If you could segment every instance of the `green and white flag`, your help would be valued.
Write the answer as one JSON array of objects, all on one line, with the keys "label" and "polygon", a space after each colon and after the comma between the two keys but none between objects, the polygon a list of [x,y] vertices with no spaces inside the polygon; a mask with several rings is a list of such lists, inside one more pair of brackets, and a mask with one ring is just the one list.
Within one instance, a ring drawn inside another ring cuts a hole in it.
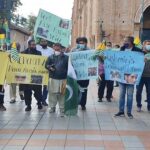
[{"label": "green and white flag", "polygon": [[19,61],[19,54],[17,50],[16,43],[14,41],[11,48],[10,56],[11,54],[11,59],[12,59],[17,62]]},{"label": "green and white flag", "polygon": [[65,99],[65,114],[68,115],[76,115],[78,110],[78,90],[77,77],[74,69],[71,63],[70,59],[69,58],[68,69],[67,82],[66,86]]}]

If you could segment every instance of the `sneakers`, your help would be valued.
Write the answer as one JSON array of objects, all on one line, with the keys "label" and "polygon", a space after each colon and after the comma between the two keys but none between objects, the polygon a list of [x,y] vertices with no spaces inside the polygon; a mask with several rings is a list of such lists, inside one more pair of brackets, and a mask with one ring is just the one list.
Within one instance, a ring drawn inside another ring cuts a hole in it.
[{"label": "sneakers", "polygon": [[42,102],[43,107],[44,106],[48,106],[47,102]]},{"label": "sneakers", "polygon": [[51,107],[49,111],[49,113],[55,113],[55,107]]},{"label": "sneakers", "polygon": [[133,115],[131,113],[127,113],[128,117],[131,119],[133,119]]},{"label": "sneakers", "polygon": [[1,106],[0,104],[0,111],[6,111],[6,107],[2,104]]},{"label": "sneakers", "polygon": [[137,110],[137,112],[141,112],[141,107],[138,107]]},{"label": "sneakers", "polygon": [[125,117],[125,116],[124,112],[118,112],[118,113],[113,116],[115,117]]},{"label": "sneakers", "polygon": [[9,102],[12,104],[16,102],[16,101],[17,100],[13,99]]},{"label": "sneakers", "polygon": [[25,109],[25,111],[28,111],[26,112],[31,111],[32,107],[31,109],[31,106],[27,106]]}]

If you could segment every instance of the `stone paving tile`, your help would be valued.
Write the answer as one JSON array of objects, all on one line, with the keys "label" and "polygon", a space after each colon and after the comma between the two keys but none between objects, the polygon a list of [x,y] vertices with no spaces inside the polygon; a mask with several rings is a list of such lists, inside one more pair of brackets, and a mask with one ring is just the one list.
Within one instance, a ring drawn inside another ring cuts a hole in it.
[{"label": "stone paving tile", "polygon": [[90,89],[88,95],[87,107],[87,111],[83,112],[79,108],[77,116],[66,117],[62,118],[59,115],[58,106],[56,114],[49,114],[48,109],[44,108],[40,111],[37,110],[36,102],[33,97],[32,111],[28,113],[24,111],[25,106],[24,103],[19,100],[13,105],[9,104],[9,99],[8,92],[5,97],[5,104],[7,108],[7,112],[0,112],[0,149],[4,150],[11,149],[39,150],[81,150],[145,150],[150,150],[150,125],[149,114],[146,109],[146,103],[143,103],[143,112],[139,113],[136,112],[136,105],[135,100],[133,111],[134,119],[128,119],[128,117],[116,118],[114,116],[115,113],[118,112],[118,91],[114,91],[113,95],[114,97],[112,103],[108,103],[105,98],[103,103],[97,103],[97,87],[94,82],[90,82]]},{"label": "stone paving tile", "polygon": [[3,150],[22,150],[23,148],[23,146],[7,146],[6,148],[5,146]]}]

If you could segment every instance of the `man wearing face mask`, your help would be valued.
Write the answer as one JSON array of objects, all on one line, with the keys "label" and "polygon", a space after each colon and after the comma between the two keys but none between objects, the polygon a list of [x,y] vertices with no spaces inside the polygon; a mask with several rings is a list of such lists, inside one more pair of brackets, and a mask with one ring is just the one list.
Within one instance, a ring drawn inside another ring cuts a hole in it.
[{"label": "man wearing face mask", "polygon": [[[79,103],[81,106],[82,110],[86,110],[87,93],[88,86],[89,84],[89,80],[78,80],[77,82],[79,86]],[[72,49],[72,52],[76,52],[81,51],[89,50],[91,49],[87,47],[87,45],[88,41],[86,37],[78,37],[76,40],[76,48]]]},{"label": "man wearing face mask", "polygon": [[[42,109],[42,103],[41,105],[42,99],[42,85],[35,85],[25,84],[23,85],[23,84],[21,85],[23,90],[24,90],[24,93],[25,103],[27,107],[26,106],[25,111],[31,111],[31,107],[32,95],[32,91],[34,91],[34,97],[35,97],[37,101],[38,109]],[[30,40],[28,43],[28,48],[24,51],[21,53],[25,54],[36,55],[41,55],[41,52],[36,50],[36,44],[34,40]]]},{"label": "man wearing face mask", "polygon": [[143,50],[145,54],[145,65],[141,80],[140,81],[139,86],[138,84],[136,94],[137,110],[139,112],[141,112],[142,104],[141,105],[142,97],[142,93],[144,84],[146,88],[147,100],[147,109],[150,113],[150,40],[146,40],[145,42],[144,40],[143,46]]},{"label": "man wearing face mask", "polygon": [[[54,55],[54,50],[52,48],[48,47],[48,43],[47,40],[43,39],[40,40],[40,45],[36,46],[37,47],[37,51],[38,49],[42,54],[42,56],[44,56],[48,57],[52,55],[53,53]],[[48,89],[46,85],[43,86],[42,97],[42,105],[44,106],[48,106],[47,102],[46,101],[48,93]]]},{"label": "man wearing face mask", "polygon": [[[115,117],[124,116],[125,116],[124,111],[125,104],[125,100],[126,90],[127,92],[127,114],[130,119],[134,118],[133,117],[132,112],[133,98],[134,88],[134,84],[131,84],[119,83],[120,92],[119,101],[119,111],[116,115],[115,113]],[[121,51],[130,51],[141,52],[142,54],[142,50],[136,47],[135,48],[134,41],[134,37],[129,36],[124,39],[124,44],[122,48],[121,46]]]},{"label": "man wearing face mask", "polygon": [[53,48],[55,51],[53,55],[49,56],[45,64],[45,68],[49,71],[49,78],[50,76],[49,83],[49,90],[48,88],[49,93],[49,97],[50,113],[54,113],[56,110],[56,106],[58,101],[60,112],[60,116],[63,117],[64,115],[64,89],[66,81],[67,76],[68,64],[68,56],[63,53],[62,51],[62,47],[60,43],[55,43],[57,44],[54,44]]}]

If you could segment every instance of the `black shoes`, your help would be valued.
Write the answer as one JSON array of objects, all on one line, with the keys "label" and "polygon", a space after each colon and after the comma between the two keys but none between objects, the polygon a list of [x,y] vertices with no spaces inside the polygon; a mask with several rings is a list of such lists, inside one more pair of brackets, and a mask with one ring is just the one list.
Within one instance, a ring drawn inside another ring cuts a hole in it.
[{"label": "black shoes", "polygon": [[125,117],[125,116],[124,112],[119,112],[113,116],[117,117]]},{"label": "black shoes", "polygon": [[86,106],[81,106],[83,111],[87,110],[86,109]]},{"label": "black shoes", "polygon": [[[115,117],[125,117],[125,116],[124,112],[118,112],[118,113],[113,116]],[[131,119],[133,119],[133,115],[131,113],[127,113],[128,117]]]},{"label": "black shoes", "polygon": [[128,117],[131,119],[133,119],[133,115],[131,113],[127,113]]},{"label": "black shoes", "polygon": [[32,107],[31,109],[31,106],[27,106],[25,109],[25,111],[28,111],[26,112],[31,111]]},{"label": "black shoes", "polygon": [[108,102],[111,102],[111,99],[107,99]]},{"label": "black shoes", "polygon": [[39,110],[43,108],[41,104],[39,104],[38,107]]},{"label": "black shoes", "polygon": [[48,106],[47,102],[42,102],[43,107],[44,106]]},{"label": "black shoes", "polygon": [[2,104],[0,106],[0,111],[6,111],[6,107]]},{"label": "black shoes", "polygon": [[12,104],[16,102],[16,101],[17,100],[13,99],[11,100],[10,101],[11,105]]},{"label": "black shoes", "polygon": [[21,100],[25,100],[24,95],[22,94],[20,94],[20,98]]},{"label": "black shoes", "polygon": [[103,102],[103,100],[99,98],[98,101],[99,102]]}]

